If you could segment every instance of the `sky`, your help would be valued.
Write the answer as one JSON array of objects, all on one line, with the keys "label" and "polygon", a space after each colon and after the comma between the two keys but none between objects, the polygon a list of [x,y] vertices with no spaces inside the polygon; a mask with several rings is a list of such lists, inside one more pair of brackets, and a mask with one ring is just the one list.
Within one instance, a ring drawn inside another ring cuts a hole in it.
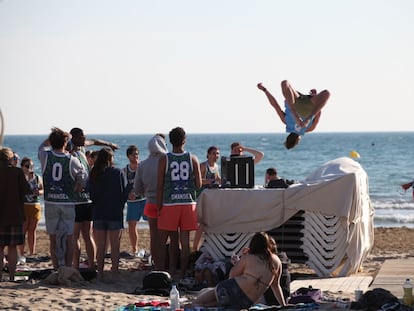
[{"label": "sky", "polygon": [[46,134],[53,125],[69,131],[73,127],[81,127],[89,134],[149,134],[159,132],[167,133],[172,127],[181,126],[189,133],[283,133],[285,128],[264,95],[256,86],[259,81],[282,103],[280,81],[287,79],[299,91],[306,93],[312,88],[329,90],[331,94],[316,131],[324,132],[395,131],[412,131],[414,107],[412,92],[414,84],[414,1],[410,0],[289,0],[212,0],[208,1],[188,0],[117,0],[0,0],[0,106],[4,119],[4,134]]}]

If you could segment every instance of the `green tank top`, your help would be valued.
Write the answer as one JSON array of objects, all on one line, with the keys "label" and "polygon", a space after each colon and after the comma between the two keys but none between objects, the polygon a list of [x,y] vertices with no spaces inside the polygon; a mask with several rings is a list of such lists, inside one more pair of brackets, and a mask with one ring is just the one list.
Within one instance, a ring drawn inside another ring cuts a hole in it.
[{"label": "green tank top", "polygon": [[[78,158],[80,162],[88,173],[88,176],[90,172],[90,168],[87,159],[85,155],[82,151],[75,151],[73,154],[74,156]],[[77,199],[76,197],[77,202],[82,203],[89,203],[93,202],[90,199],[90,194],[86,191],[84,190],[81,192],[76,193]]]},{"label": "green tank top", "polygon": [[168,153],[167,156],[166,170],[164,184],[164,194],[163,196],[164,200],[163,205],[178,205],[195,203],[196,199],[196,189],[193,169],[190,152],[186,152],[181,154]]},{"label": "green tank top", "polygon": [[63,203],[70,203],[72,204],[79,201],[79,197],[78,193],[74,191],[75,185],[75,181],[71,174],[70,169],[71,155],[63,155],[56,154],[49,150],[47,157],[45,168],[43,173],[44,191],[44,199],[46,202]]}]

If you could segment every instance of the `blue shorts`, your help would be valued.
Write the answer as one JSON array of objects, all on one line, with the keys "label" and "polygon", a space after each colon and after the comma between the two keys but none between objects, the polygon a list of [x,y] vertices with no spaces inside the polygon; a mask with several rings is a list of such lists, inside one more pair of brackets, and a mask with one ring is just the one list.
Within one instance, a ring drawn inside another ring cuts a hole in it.
[{"label": "blue shorts", "polygon": [[145,220],[149,219],[144,215],[144,208],[146,203],[146,199],[142,199],[144,200],[132,201],[128,201],[127,204],[127,210],[126,221],[139,221],[142,216],[143,220]]},{"label": "blue shorts", "polygon": [[218,302],[221,307],[226,307],[224,308],[234,310],[249,309],[254,303],[250,300],[239,286],[235,279],[231,278],[226,280],[218,282],[216,289],[216,293]]},{"label": "blue shorts", "polygon": [[93,221],[93,229],[100,230],[110,231],[115,230],[121,230],[124,228],[123,223],[123,221],[112,221],[100,220],[97,220]]}]

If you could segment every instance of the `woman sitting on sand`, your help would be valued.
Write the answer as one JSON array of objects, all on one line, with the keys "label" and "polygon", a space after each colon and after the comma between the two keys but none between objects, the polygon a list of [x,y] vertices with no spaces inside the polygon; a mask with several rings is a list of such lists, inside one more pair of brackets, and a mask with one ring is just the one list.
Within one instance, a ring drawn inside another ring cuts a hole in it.
[{"label": "woman sitting on sand", "polygon": [[286,305],[280,285],[280,279],[282,271],[282,265],[280,260],[277,255],[272,252],[272,244],[268,234],[263,233],[256,233],[252,238],[247,253],[242,255],[240,259],[231,270],[229,275],[229,279],[219,282],[216,287],[201,293],[193,303],[194,306],[211,307],[219,305],[219,306],[236,310],[247,309],[257,302],[270,286],[281,307]]}]

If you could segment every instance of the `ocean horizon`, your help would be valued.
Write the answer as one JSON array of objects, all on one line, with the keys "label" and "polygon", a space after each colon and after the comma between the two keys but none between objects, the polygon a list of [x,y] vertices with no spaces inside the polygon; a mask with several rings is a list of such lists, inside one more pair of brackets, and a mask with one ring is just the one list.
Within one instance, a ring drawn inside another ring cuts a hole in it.
[{"label": "ocean horizon", "polygon": [[[367,173],[369,179],[370,199],[375,210],[374,221],[374,227],[398,227],[403,226],[414,228],[414,201],[411,189],[406,192],[402,191],[400,184],[414,180],[414,167],[411,159],[412,149],[414,142],[414,132],[318,132],[305,134],[299,145],[293,149],[287,150],[283,144],[286,133],[188,133],[185,149],[196,155],[201,163],[206,160],[206,149],[212,145],[218,146],[222,155],[229,155],[231,142],[239,141],[245,146],[261,150],[265,155],[262,161],[255,165],[255,185],[263,185],[265,170],[269,167],[276,167],[280,176],[297,181],[303,180],[312,172],[326,162],[340,157],[347,156],[353,151],[359,154],[361,158],[356,159]],[[127,163],[125,152],[127,147],[132,144],[136,145],[140,150],[140,161],[148,157],[147,142],[153,134],[88,134],[88,138],[98,138],[118,144],[120,148],[115,154],[115,166],[124,167]],[[46,139],[48,134],[43,135],[5,135],[3,145],[11,148],[22,157],[26,156],[33,159],[35,166],[35,172],[40,175],[40,166],[37,157],[37,149],[41,142]],[[43,217],[38,227],[44,227]],[[93,146],[89,149],[97,150],[101,147]],[[140,226],[146,227],[146,222],[140,222]]]}]

